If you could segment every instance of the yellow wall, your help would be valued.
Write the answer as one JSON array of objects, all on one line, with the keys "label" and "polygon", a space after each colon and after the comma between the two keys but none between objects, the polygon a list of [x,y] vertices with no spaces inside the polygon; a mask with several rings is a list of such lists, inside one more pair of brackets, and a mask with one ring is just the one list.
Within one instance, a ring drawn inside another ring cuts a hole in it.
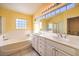
[{"label": "yellow wall", "polygon": [[43,3],[43,4],[35,14],[33,15],[33,19],[36,19],[34,18],[42,15],[42,11],[48,8],[48,6],[52,3]]},{"label": "yellow wall", "polygon": [[[44,3],[39,9],[33,16],[34,21],[35,19],[35,18],[42,15],[42,11],[48,8],[48,6],[52,3]],[[47,20],[43,20],[41,21],[42,23],[42,30],[45,30],[47,27],[47,22],[48,24]]]},{"label": "yellow wall", "polygon": [[16,30],[16,20],[17,18],[21,18],[27,20],[28,20],[27,30],[33,30],[33,23],[32,16],[23,14],[9,10],[8,9],[0,8],[0,16],[4,16],[3,17],[5,20],[6,21],[5,26],[5,30],[3,31],[7,32]]},{"label": "yellow wall", "polygon": [[48,25],[48,21],[44,19],[40,22],[42,22],[42,30],[46,30]]}]

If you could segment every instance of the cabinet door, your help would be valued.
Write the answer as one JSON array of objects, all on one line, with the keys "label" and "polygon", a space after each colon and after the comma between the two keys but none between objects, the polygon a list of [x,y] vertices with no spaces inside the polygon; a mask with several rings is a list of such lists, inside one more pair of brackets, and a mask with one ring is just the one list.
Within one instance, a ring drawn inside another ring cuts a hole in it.
[{"label": "cabinet door", "polygon": [[33,34],[32,39],[32,47],[35,48],[35,36]]},{"label": "cabinet door", "polygon": [[32,43],[32,47],[37,51],[38,49],[37,44],[38,46],[38,41],[39,37],[35,36],[33,36]]},{"label": "cabinet door", "polygon": [[40,45],[39,48],[39,54],[43,56],[45,55],[45,53],[44,46]]},{"label": "cabinet door", "polygon": [[70,55],[60,50],[56,50],[56,56],[70,56]]},{"label": "cabinet door", "polygon": [[36,36],[35,39],[35,50],[38,51],[38,44],[39,36]]},{"label": "cabinet door", "polygon": [[46,56],[55,56],[55,47],[50,46],[52,45],[47,44],[46,49]]}]

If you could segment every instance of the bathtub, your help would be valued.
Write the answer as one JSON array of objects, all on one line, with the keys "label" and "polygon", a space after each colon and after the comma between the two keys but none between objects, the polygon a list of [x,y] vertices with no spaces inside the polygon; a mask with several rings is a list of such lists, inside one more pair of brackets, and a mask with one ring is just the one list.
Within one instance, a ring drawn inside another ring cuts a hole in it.
[{"label": "bathtub", "polygon": [[8,40],[4,40],[1,36],[0,41],[0,54],[1,56],[5,56],[13,54],[21,50],[30,48],[31,46],[31,42],[30,38],[28,34],[26,36],[25,32],[21,31],[16,31],[12,32],[5,34]]}]

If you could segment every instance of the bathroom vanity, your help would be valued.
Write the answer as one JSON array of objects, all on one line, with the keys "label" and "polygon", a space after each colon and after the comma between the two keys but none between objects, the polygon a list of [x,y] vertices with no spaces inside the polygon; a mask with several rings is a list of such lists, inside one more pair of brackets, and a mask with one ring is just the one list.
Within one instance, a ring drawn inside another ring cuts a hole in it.
[{"label": "bathroom vanity", "polygon": [[74,36],[68,35],[67,38],[61,38],[56,36],[56,34],[51,33],[53,34],[46,32],[45,33],[37,34],[33,34],[32,43],[32,47],[42,56],[79,56],[79,37],[78,36]]}]

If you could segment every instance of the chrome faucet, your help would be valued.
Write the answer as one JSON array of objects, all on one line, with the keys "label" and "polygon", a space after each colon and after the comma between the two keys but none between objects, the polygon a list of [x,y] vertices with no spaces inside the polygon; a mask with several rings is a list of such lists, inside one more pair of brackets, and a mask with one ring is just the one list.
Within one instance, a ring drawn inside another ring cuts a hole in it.
[{"label": "chrome faucet", "polygon": [[58,37],[62,37],[62,34],[58,33]]},{"label": "chrome faucet", "polygon": [[8,40],[7,37],[3,35],[3,40]]},{"label": "chrome faucet", "polygon": [[65,34],[58,33],[58,37],[65,38],[68,36]]}]

